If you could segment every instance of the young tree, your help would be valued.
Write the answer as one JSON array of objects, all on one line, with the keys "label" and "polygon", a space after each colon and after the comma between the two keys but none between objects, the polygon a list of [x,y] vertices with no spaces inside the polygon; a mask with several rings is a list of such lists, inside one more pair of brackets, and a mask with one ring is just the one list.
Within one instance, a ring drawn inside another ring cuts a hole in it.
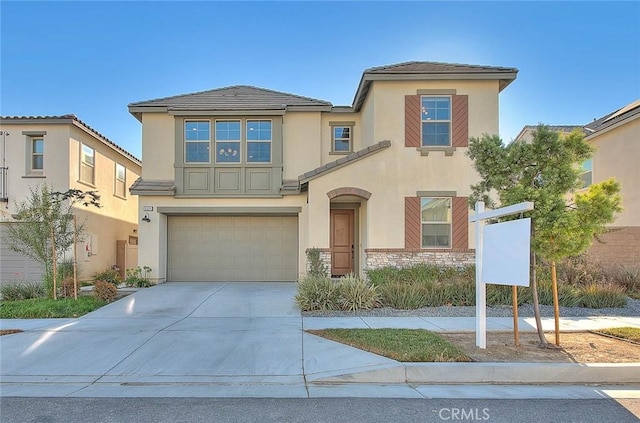
[{"label": "young tree", "polygon": [[543,125],[539,125],[530,142],[515,142],[505,145],[499,137],[486,135],[478,139],[471,138],[468,154],[481,178],[480,182],[472,186],[472,194],[469,199],[470,205],[482,199],[489,207],[506,206],[526,201],[534,201],[535,209],[526,215],[532,218],[532,275],[531,286],[533,293],[534,309],[541,345],[549,346],[542,330],[538,303],[537,282],[535,269],[536,255],[549,261],[551,265],[556,321],[556,344],[559,344],[558,327],[557,281],[555,274],[555,264],[559,260],[582,253],[591,245],[595,236],[603,232],[606,224],[612,222],[616,212],[621,211],[620,184],[612,179],[590,186],[586,192],[575,193],[583,185],[580,176],[580,165],[592,156],[593,150],[584,140],[583,134],[578,131],[563,136]]},{"label": "young tree", "polygon": [[[15,217],[16,223],[8,225],[7,241],[9,248],[42,264],[45,271],[45,285],[49,294],[53,294],[52,289],[54,262],[54,257],[62,256],[73,244],[74,237],[73,218],[73,211],[74,205],[79,204],[87,207],[91,206],[100,207],[98,194],[94,191],[84,192],[80,190],[72,189],[65,192],[54,192],[44,183],[39,187],[31,190],[30,196],[24,201],[17,204]],[[85,224],[79,224],[76,234],[82,234]]]}]

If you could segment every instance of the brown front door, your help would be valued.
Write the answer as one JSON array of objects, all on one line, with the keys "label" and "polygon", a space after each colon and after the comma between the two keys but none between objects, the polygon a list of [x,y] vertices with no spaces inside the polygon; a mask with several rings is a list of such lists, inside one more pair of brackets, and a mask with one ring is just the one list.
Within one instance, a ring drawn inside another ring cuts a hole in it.
[{"label": "brown front door", "polygon": [[330,210],[330,221],[331,231],[330,235],[331,251],[331,272],[332,276],[342,276],[354,271],[354,210]]}]

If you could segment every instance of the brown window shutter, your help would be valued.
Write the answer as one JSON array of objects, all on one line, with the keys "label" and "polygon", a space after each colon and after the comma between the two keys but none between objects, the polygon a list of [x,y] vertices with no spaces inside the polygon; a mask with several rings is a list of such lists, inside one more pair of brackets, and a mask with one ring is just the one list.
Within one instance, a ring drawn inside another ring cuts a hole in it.
[{"label": "brown window shutter", "polygon": [[468,249],[468,201],[467,197],[452,197],[452,247],[455,249]]},{"label": "brown window shutter", "polygon": [[467,147],[469,135],[468,132],[468,95],[452,95],[452,147]]},{"label": "brown window shutter", "polygon": [[405,147],[421,147],[421,122],[420,99],[420,95],[407,95],[405,98]]},{"label": "brown window shutter", "polygon": [[421,225],[420,206],[421,202],[419,197],[405,197],[405,248],[410,249],[417,249],[421,248]]}]

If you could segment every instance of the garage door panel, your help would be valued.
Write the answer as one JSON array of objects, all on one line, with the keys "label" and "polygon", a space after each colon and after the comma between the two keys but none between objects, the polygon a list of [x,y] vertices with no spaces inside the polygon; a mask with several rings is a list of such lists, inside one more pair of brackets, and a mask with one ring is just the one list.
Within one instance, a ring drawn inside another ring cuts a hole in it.
[{"label": "garage door panel", "polygon": [[168,216],[168,280],[173,281],[284,281],[297,279],[298,237],[298,225],[296,216]]}]

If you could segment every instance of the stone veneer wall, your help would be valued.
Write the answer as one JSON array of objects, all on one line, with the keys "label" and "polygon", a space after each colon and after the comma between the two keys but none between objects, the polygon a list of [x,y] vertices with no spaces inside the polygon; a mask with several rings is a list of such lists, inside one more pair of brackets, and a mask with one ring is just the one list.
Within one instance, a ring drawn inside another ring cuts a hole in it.
[{"label": "stone veneer wall", "polygon": [[591,257],[603,264],[612,265],[640,266],[640,227],[621,227],[617,228],[612,228],[607,232],[599,236],[599,240],[594,241],[588,252]]},{"label": "stone veneer wall", "polygon": [[365,265],[367,269],[375,269],[389,266],[393,266],[399,268],[404,268],[419,264],[429,264],[441,266],[462,267],[475,264],[475,250],[440,250],[386,249],[365,249],[366,260]]},{"label": "stone veneer wall", "polygon": [[[329,274],[331,270],[331,249],[327,248],[323,249],[319,248],[320,254],[320,259],[323,263],[328,272]],[[306,272],[308,273],[310,270],[310,262],[307,256],[306,265]],[[311,249],[307,249],[306,252],[307,252]],[[326,275],[330,277],[330,274]]]}]

